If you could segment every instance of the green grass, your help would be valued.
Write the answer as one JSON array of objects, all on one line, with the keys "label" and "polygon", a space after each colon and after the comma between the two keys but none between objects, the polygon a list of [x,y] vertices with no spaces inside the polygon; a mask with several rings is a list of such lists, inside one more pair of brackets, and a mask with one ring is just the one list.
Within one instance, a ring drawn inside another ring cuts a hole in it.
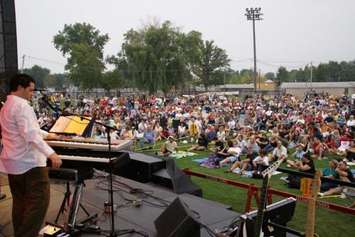
[{"label": "green grass", "polygon": [[[226,204],[232,206],[232,209],[240,213],[244,212],[247,196],[247,190],[218,182],[196,177],[192,177],[193,182],[202,188],[204,198]],[[323,208],[316,208],[316,224],[315,229],[317,234],[322,237],[334,236],[339,237],[348,237],[355,236],[355,215],[344,214]],[[181,168],[189,168],[193,171],[225,178],[246,183],[252,183],[260,187],[262,182],[261,180],[242,177],[232,173],[223,173],[227,168],[213,169],[209,169],[200,166],[192,160],[208,156],[209,152],[199,152],[198,155],[192,157],[188,157],[176,160],[177,165]],[[300,231],[304,231],[306,225],[307,203],[297,202],[295,213],[293,219],[289,224],[290,227]],[[299,190],[295,189],[289,189],[280,178],[281,176],[285,176],[285,174],[280,174],[272,177],[270,181],[271,188],[299,195],[301,194]],[[351,201],[338,198],[327,198],[321,200],[343,205],[349,205]],[[319,169],[327,166],[329,160],[324,160],[320,161],[316,161],[316,167]],[[282,198],[273,195],[273,201],[276,201]],[[256,208],[255,200],[252,207]],[[144,153],[154,153],[148,150]]]}]

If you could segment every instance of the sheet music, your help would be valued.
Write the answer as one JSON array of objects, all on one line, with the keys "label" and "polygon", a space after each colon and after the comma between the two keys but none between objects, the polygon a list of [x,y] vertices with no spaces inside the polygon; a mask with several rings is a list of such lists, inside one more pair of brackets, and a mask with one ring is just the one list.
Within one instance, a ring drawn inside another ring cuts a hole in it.
[{"label": "sheet music", "polygon": [[64,133],[65,129],[68,125],[70,121],[70,119],[64,116],[60,116],[52,127],[49,132],[56,133]]}]

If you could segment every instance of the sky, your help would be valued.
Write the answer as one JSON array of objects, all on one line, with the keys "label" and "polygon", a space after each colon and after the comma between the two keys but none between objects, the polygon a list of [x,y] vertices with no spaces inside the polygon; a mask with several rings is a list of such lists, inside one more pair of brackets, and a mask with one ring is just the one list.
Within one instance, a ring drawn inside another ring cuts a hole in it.
[{"label": "sky", "polygon": [[256,22],[256,30],[257,68],[263,73],[271,71],[276,72],[281,65],[286,66],[288,70],[301,68],[310,63],[314,65],[331,61],[346,61],[355,60],[355,1],[349,0],[224,0],[131,0],[127,1],[117,0],[15,0],[16,15],[19,68],[29,68],[36,64],[50,69],[52,73],[63,73],[66,60],[53,44],[53,37],[64,28],[64,24],[73,24],[79,22],[89,23],[102,32],[108,34],[110,38],[104,50],[105,55],[116,55],[120,50],[124,34],[130,29],[138,29],[153,19],[163,22],[169,20],[183,32],[194,30],[201,32],[203,40],[213,40],[218,47],[225,49],[231,60],[231,67],[235,70],[253,67],[253,46],[252,23],[245,18],[246,8],[255,7],[261,7],[264,20]]}]

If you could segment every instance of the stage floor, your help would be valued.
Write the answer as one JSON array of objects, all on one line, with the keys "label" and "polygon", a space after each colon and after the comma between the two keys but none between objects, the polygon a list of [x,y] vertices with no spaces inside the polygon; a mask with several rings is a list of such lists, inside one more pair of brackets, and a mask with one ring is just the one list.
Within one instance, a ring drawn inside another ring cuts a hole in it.
[{"label": "stage floor", "polygon": [[[114,203],[119,206],[115,215],[115,225],[116,229],[133,229],[145,233],[151,237],[157,236],[157,234],[154,222],[158,217],[177,196],[181,198],[194,213],[198,216],[200,221],[208,226],[213,230],[223,228],[241,215],[230,210],[230,206],[225,205],[187,194],[178,195],[162,187],[152,184],[145,184],[141,183],[117,176],[114,176],[114,190]],[[98,213],[98,219],[97,225],[104,230],[110,230],[110,215],[104,212],[104,203],[108,200],[107,183],[107,179],[102,177],[86,181],[81,203],[91,214]],[[0,201],[0,237],[7,236],[13,236],[11,217],[12,200],[6,178],[1,178],[2,192],[7,195],[5,200]],[[54,181],[51,185],[51,199],[46,218],[46,221],[53,223],[56,217],[64,196],[65,189],[65,184]],[[68,215],[64,214],[59,219],[59,224],[64,223]],[[86,214],[81,210],[79,210],[78,219],[85,218]],[[210,236],[203,227],[201,229],[201,236]],[[104,236],[96,234],[83,234],[80,236]],[[138,234],[127,234],[126,236],[142,236]]]}]

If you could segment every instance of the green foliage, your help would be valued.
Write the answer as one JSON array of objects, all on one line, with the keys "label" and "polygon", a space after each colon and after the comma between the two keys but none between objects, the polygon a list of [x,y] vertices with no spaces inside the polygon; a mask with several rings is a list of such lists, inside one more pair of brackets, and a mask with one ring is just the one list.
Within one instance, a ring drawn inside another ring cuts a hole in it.
[{"label": "green foliage", "polygon": [[[184,82],[188,75],[187,67],[189,60],[194,58],[194,54],[185,54],[189,51],[183,46],[187,46],[189,42],[194,42],[196,34],[193,34],[189,37],[181,33],[178,28],[173,27],[168,20],[161,25],[150,25],[138,30],[131,29],[124,35],[125,39],[122,48],[116,60],[111,59],[117,67],[118,70],[125,71],[125,76],[132,80],[137,88],[147,90],[151,93],[161,90],[166,94],[173,88],[178,88],[183,86]],[[189,45],[192,49],[194,46]]]},{"label": "green foliage", "polygon": [[[344,61],[339,63],[334,61],[329,61],[329,63],[322,63],[317,66],[312,66],[312,81],[317,82],[324,82],[345,81],[355,81],[355,61],[345,62]],[[310,81],[311,75],[311,67],[307,65],[303,68],[302,68],[288,72],[285,67],[280,67],[278,72],[281,73],[281,83],[290,81],[293,82],[301,82]],[[277,78],[280,79],[280,77]]]},{"label": "green foliage", "polygon": [[47,84],[47,88],[48,87],[54,88],[58,90],[62,90],[68,87],[69,83],[68,78],[66,74],[52,74],[48,76]]},{"label": "green foliage", "polygon": [[224,50],[216,46],[213,41],[204,41],[202,45],[201,52],[201,56],[194,71],[195,74],[201,79],[202,83],[205,86],[206,90],[208,86],[212,85],[221,84],[217,82],[221,75],[221,71],[229,66],[230,59],[228,59],[228,56]]},{"label": "green foliage", "polygon": [[269,72],[265,74],[266,81],[267,80],[275,80],[276,78],[276,76],[274,72]]},{"label": "green foliage", "polygon": [[24,71],[22,72],[31,76],[35,79],[35,83],[37,88],[44,88],[48,86],[48,84],[47,83],[50,72],[50,70],[46,68],[41,67],[37,65],[35,65],[31,68],[22,70]]},{"label": "green foliage", "polygon": [[85,44],[73,44],[72,49],[71,57],[68,59],[68,63],[66,67],[70,73],[69,75],[74,84],[84,89],[89,89],[101,86],[102,73],[105,67],[103,61],[99,59],[99,54],[96,50],[89,46]]},{"label": "green foliage", "polygon": [[112,70],[114,71],[109,71],[104,73],[102,77],[101,84],[102,87],[107,91],[108,91],[111,89],[117,88],[121,86],[122,84],[122,77],[121,73],[117,70]]},{"label": "green foliage", "polygon": [[109,38],[107,34],[100,34],[100,31],[95,29],[92,25],[85,23],[77,23],[73,25],[65,25],[63,30],[54,36],[54,44],[56,49],[62,52],[63,56],[67,57],[68,61],[65,67],[69,72],[68,76],[76,86],[79,86],[84,89],[90,89],[94,87],[100,86],[100,81],[102,77],[102,73],[105,68],[105,65],[103,59],[103,49]]},{"label": "green foliage", "polygon": [[220,84],[226,81],[222,71],[228,66],[229,60],[224,50],[220,49],[211,41],[203,41],[201,33],[196,31],[185,33],[180,32],[180,28],[174,27],[168,20],[160,25],[158,24],[150,24],[138,30],[131,29],[125,34],[125,38],[121,51],[118,56],[109,58],[109,62],[114,64],[118,70],[123,71],[122,75],[132,81],[137,88],[146,90],[150,93],[154,93],[159,90],[163,91],[165,94],[172,91],[185,88],[195,82],[201,82],[206,86],[213,84]]},{"label": "green foliage", "polygon": [[276,78],[277,76],[277,85],[280,86],[282,82],[284,82],[288,81],[288,79],[289,73],[285,67],[280,67],[278,70],[277,74]]}]

